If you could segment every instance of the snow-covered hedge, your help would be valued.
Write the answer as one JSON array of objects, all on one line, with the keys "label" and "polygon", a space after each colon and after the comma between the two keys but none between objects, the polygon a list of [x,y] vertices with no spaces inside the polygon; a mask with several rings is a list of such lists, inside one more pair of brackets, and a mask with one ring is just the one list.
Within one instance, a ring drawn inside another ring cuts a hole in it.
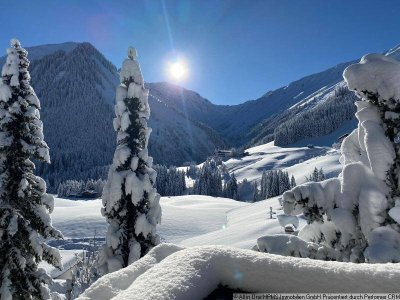
[{"label": "snow-covered hedge", "polygon": [[83,300],[124,299],[203,299],[220,285],[226,286],[232,289],[250,292],[383,292],[393,292],[399,290],[397,283],[400,279],[400,270],[397,266],[384,264],[371,265],[363,264],[359,265],[334,262],[328,262],[294,258],[267,254],[254,251],[222,246],[206,246],[183,249],[170,244],[161,244],[153,249],[144,257],[124,269],[104,276],[92,285],[79,299]]},{"label": "snow-covered hedge", "polygon": [[[400,196],[399,184],[400,148],[400,63],[395,59],[377,54],[363,56],[360,63],[349,66],[344,72],[344,78],[348,85],[362,100],[356,101],[358,126],[343,142],[341,147],[342,155],[340,161],[344,167],[338,178],[326,180],[320,183],[308,183],[294,188],[283,195],[284,213],[294,215],[303,213],[308,223],[298,234],[298,240],[286,237],[286,243],[281,241],[285,239],[281,236],[260,238],[258,242],[260,250],[286,255],[344,261],[377,263],[382,262],[400,262]],[[287,245],[281,247],[276,245]]]}]

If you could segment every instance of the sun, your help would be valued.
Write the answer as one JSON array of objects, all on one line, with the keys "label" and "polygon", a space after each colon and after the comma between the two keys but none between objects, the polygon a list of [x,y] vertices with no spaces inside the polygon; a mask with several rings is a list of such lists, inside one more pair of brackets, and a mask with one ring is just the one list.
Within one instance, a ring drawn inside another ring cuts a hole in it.
[{"label": "sun", "polygon": [[169,74],[173,79],[177,80],[181,80],[185,78],[187,74],[187,68],[184,62],[180,61],[175,61],[177,62],[170,63],[168,69]]}]

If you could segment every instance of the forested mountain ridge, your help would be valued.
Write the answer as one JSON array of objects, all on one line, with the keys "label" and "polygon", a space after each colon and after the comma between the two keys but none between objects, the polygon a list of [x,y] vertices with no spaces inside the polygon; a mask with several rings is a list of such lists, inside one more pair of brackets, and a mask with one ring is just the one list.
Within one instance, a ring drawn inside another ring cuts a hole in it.
[{"label": "forested mountain ridge", "polygon": [[[349,117],[345,109],[338,111],[345,114],[334,116],[334,109],[342,100],[336,97],[334,92],[337,86],[343,85],[342,72],[351,62],[347,62],[319,73],[300,79],[274,91],[270,91],[258,99],[245,102],[238,105],[216,105],[193,91],[165,82],[145,84],[150,91],[149,102],[152,111],[149,124],[153,131],[150,137],[149,150],[156,163],[168,165],[180,165],[190,161],[201,162],[217,148],[228,148],[232,146],[248,146],[264,143],[272,140],[279,134],[280,141],[285,144],[310,136],[326,135],[329,128],[322,131],[314,130],[312,121],[307,127],[307,134],[295,127],[298,122],[318,117],[320,121],[334,119],[336,128]],[[52,162],[50,166],[37,165],[37,172],[49,182],[51,187],[56,188],[59,182],[70,179],[104,178],[116,143],[115,135],[112,125],[115,88],[118,84],[118,69],[89,43],[77,43],[69,42],[56,45],[47,45],[27,48],[31,62],[30,70],[32,78],[32,84],[41,101],[45,137],[50,147]],[[282,137],[286,127],[300,133],[290,137]],[[392,56],[399,58],[399,47],[387,51]],[[347,98],[346,106],[351,107],[352,98]],[[4,57],[0,57],[0,63],[4,64]],[[295,116],[296,121],[287,124]]]},{"label": "forested mountain ridge", "polygon": [[[69,179],[105,178],[108,166],[111,162],[116,142],[116,136],[113,128],[115,88],[120,83],[117,68],[89,43],[71,43],[48,45],[27,48],[31,62],[30,69],[32,84],[41,102],[41,113],[44,126],[44,135],[49,146],[52,163],[48,165],[37,164],[37,173],[46,179],[53,192],[59,183]],[[179,165],[185,162],[195,161],[199,162],[203,160],[217,148],[227,148],[227,143],[215,130],[175,108],[156,98],[150,93],[149,101],[152,111],[149,123],[154,132],[150,137],[149,151],[155,162],[168,165]],[[2,56],[0,63],[4,64],[5,60]]]}]

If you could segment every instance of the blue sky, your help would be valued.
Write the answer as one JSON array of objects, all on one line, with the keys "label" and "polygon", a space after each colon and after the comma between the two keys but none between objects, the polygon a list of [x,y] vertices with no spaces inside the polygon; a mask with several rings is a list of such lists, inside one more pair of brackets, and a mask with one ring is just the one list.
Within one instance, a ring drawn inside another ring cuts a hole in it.
[{"label": "blue sky", "polygon": [[132,45],[137,48],[145,80],[150,82],[171,80],[165,70],[168,61],[177,56],[184,57],[188,64],[189,76],[178,84],[196,91],[214,103],[223,104],[235,104],[257,98],[266,92],[280,87],[309,74],[324,70],[336,64],[358,58],[366,53],[383,51],[400,43],[400,1],[394,0],[361,1],[315,0],[231,0],[194,0],[190,1],[158,0],[123,0],[119,1],[65,0],[35,0],[5,1],[1,4],[0,17],[1,22],[0,47],[6,48],[11,37],[19,38],[23,46],[28,46],[69,41],[89,41],[119,68],[125,55],[127,46]]}]

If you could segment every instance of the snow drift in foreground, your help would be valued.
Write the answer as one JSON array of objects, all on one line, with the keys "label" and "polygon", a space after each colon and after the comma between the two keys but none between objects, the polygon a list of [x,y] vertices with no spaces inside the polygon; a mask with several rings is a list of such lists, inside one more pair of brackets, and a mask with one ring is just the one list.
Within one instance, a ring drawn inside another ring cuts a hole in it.
[{"label": "snow drift in foreground", "polygon": [[219,284],[243,291],[252,292],[393,292],[399,291],[400,269],[395,264],[376,264],[372,265],[321,261],[278,256],[254,251],[221,246],[206,246],[183,249],[171,244],[161,244],[150,251],[148,255],[124,269],[104,276],[92,285],[79,299],[84,300],[97,299],[202,299],[216,289]]}]

